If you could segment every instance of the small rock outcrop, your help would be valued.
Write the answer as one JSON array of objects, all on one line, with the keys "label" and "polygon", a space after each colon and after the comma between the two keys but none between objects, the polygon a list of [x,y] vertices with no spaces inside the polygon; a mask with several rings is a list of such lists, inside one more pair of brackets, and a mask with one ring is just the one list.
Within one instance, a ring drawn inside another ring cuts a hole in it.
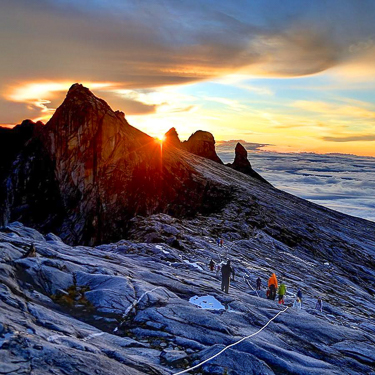
[{"label": "small rock outcrop", "polygon": [[267,181],[255,171],[253,169],[247,156],[247,150],[238,142],[235,149],[235,158],[233,163],[227,165],[232,168],[238,171],[248,175],[261,181],[264,182],[268,183],[268,181]]},{"label": "small rock outcrop", "polygon": [[164,137],[165,137],[164,143],[172,145],[178,148],[181,148],[181,142],[179,138],[178,134],[175,128],[173,126],[169,131],[165,133]]},{"label": "small rock outcrop", "polygon": [[215,141],[213,135],[207,131],[203,131],[199,130],[191,135],[188,140],[182,143],[183,148],[189,152],[194,154],[214,161],[218,163],[223,164],[223,163],[216,153],[215,148]]}]

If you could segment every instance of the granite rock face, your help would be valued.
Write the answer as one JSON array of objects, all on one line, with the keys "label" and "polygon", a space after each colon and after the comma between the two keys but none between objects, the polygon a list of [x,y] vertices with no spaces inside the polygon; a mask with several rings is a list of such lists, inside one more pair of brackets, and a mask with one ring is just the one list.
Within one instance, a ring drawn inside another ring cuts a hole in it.
[{"label": "granite rock face", "polygon": [[230,197],[230,191],[224,186],[206,179],[196,171],[186,152],[175,148],[161,147],[160,143],[128,124],[122,112],[115,112],[102,100],[96,97],[85,87],[76,83],[71,88],[62,104],[37,136],[31,138],[16,160],[10,175],[3,184],[1,215],[3,225],[12,220],[19,220],[44,232],[53,231],[60,235],[69,243],[92,244],[123,238],[128,228],[129,220],[136,215],[148,215],[159,212],[180,216],[193,215],[197,212],[211,212],[221,208]]},{"label": "granite rock face", "polygon": [[188,140],[182,143],[183,148],[189,152],[194,154],[214,161],[218,163],[223,164],[223,163],[216,153],[215,148],[215,141],[213,135],[207,131],[203,131],[199,130],[190,136]]},{"label": "granite rock face", "polygon": [[235,158],[233,162],[234,163],[226,164],[230,167],[238,171],[248,175],[259,180],[263,182],[268,183],[266,180],[255,171],[253,169],[248,158],[247,150],[238,142],[235,148]]}]

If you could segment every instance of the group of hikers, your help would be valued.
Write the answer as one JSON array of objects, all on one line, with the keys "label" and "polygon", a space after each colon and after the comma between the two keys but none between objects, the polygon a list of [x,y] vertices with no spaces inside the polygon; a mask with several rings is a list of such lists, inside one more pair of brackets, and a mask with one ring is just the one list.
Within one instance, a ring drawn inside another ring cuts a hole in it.
[{"label": "group of hikers", "polygon": [[[273,273],[268,281],[268,288],[266,292],[267,299],[276,300],[276,292],[278,296],[278,303],[283,304],[285,303],[284,299],[286,294],[287,288],[284,282],[282,282],[278,286],[278,281],[275,273]],[[302,292],[299,287],[292,306],[298,310],[302,309]],[[259,276],[256,282],[257,291],[261,289],[261,280]]]},{"label": "group of hikers", "polygon": [[[284,305],[285,301],[284,301],[287,290],[287,287],[283,281],[279,284],[275,273],[272,274],[268,281],[266,295],[267,299],[274,300],[276,299],[276,295],[278,295],[278,303]],[[232,281],[234,281],[234,269],[231,265],[231,263],[229,259],[226,264],[222,265],[221,270],[221,290],[228,294],[229,290],[231,276],[232,274]],[[299,287],[295,296],[293,304],[293,308],[300,310],[302,309],[303,294]],[[322,298],[318,297],[315,307],[316,310],[322,312],[323,308],[323,303]],[[256,292],[260,291],[262,286],[262,281],[259,276],[256,281]],[[215,263],[212,258],[209,263],[209,267],[211,271],[215,271]],[[218,275],[220,268],[220,263],[216,267],[216,274]]]}]

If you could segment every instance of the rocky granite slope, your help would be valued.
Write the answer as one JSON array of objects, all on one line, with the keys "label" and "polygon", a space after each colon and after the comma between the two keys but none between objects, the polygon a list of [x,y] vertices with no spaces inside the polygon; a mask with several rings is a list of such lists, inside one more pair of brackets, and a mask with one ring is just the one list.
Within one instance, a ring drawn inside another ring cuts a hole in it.
[{"label": "rocky granite slope", "polygon": [[[273,270],[288,287],[286,303],[290,304],[297,287],[301,287],[305,297],[303,311],[287,310],[258,335],[230,349],[194,372],[200,374],[367,374],[374,373],[375,315],[374,296],[370,294],[362,278],[365,267],[368,279],[374,280],[374,268],[366,266],[365,258],[374,256],[374,239],[369,237],[366,242],[352,234],[347,224],[340,230],[348,236],[341,244],[341,255],[321,257],[319,250],[316,255],[288,245],[272,236],[267,230],[254,227],[250,233],[247,221],[237,220],[238,207],[231,205],[221,213],[209,217],[199,216],[192,220],[179,220],[164,214],[134,218],[130,239],[96,247],[68,246],[53,234],[43,235],[18,223],[13,223],[0,233],[0,368],[1,373],[24,374],[172,374],[212,356],[224,347],[258,330],[282,308],[275,302],[264,298],[264,286],[258,297],[250,287],[259,275],[264,282]],[[236,274],[228,296],[219,290],[220,281],[215,273],[208,270],[207,264],[211,256],[217,263],[227,258],[232,259]],[[202,309],[188,301],[202,296],[203,301],[215,298],[220,309]],[[347,251],[356,244],[363,255],[363,261],[354,263]],[[324,310],[321,314],[313,308],[318,295],[324,299]],[[23,258],[31,243],[35,244],[37,256]],[[224,246],[219,248],[214,239],[219,234],[224,237]],[[337,240],[333,231],[321,241]]]}]

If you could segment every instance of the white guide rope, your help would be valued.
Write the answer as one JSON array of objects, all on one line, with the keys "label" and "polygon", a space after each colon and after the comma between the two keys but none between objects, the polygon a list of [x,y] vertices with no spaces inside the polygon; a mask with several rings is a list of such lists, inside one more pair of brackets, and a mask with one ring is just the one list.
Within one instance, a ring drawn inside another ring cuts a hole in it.
[{"label": "white guide rope", "polygon": [[229,345],[222,349],[221,351],[207,359],[192,367],[179,372],[174,374],[174,375],[178,375],[186,373],[199,367],[205,363],[213,359],[221,354],[228,349],[236,345],[237,345],[245,340],[254,336],[258,334],[263,330],[275,319],[282,313],[286,311],[289,307],[286,307],[284,310],[280,311],[271,319],[261,328],[256,332],[241,339],[236,342]]},{"label": "white guide rope", "polygon": [[[134,307],[136,307],[146,295],[158,289],[163,289],[163,287],[159,286],[143,293],[138,300],[133,301],[133,303],[127,308],[122,317],[122,319],[125,319],[126,317]],[[119,324],[119,326],[115,328],[113,332],[117,332],[120,327],[122,326],[123,322]]]},{"label": "white guide rope", "polygon": [[254,289],[245,277],[243,275],[243,278],[246,283],[252,290],[256,292],[257,296],[259,297],[258,291]]}]

